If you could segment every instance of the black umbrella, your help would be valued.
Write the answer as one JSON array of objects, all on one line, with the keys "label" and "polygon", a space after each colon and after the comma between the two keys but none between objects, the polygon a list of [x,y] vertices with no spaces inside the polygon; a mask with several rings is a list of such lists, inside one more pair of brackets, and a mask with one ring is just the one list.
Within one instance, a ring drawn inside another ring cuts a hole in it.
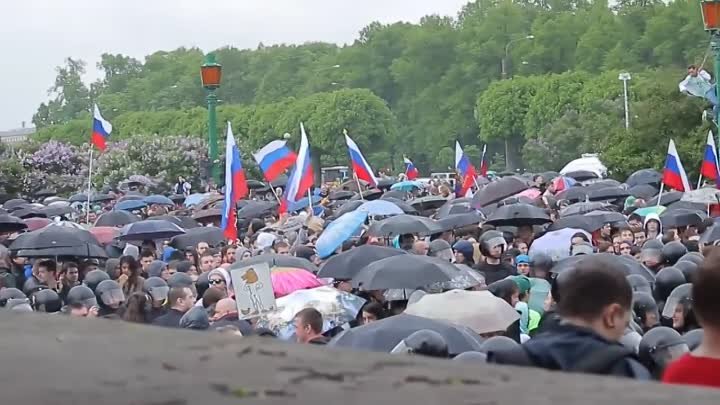
[{"label": "black umbrella", "polygon": [[50,225],[38,230],[27,233],[21,234],[13,241],[9,247],[10,250],[16,251],[28,249],[34,250],[39,249],[51,249],[59,247],[87,247],[89,245],[99,245],[97,240],[89,231],[76,228]]},{"label": "black umbrella", "polygon": [[628,191],[620,187],[614,186],[608,186],[600,188],[593,188],[588,191],[588,199],[591,201],[603,201],[612,200],[623,199],[629,196],[630,194]]},{"label": "black umbrella", "polygon": [[702,212],[704,213],[707,208],[706,204],[690,202],[691,201],[678,201],[673,203],[666,206],[667,211],[671,211],[681,209]]},{"label": "black umbrella", "polygon": [[158,216],[148,217],[147,220],[166,220],[171,222],[185,229],[191,229],[199,227],[201,225],[196,221],[188,216],[161,215],[163,216]]},{"label": "black umbrella", "polygon": [[80,194],[75,194],[71,196],[68,200],[70,202],[87,202],[88,200],[88,198],[86,194],[78,193]]},{"label": "black umbrella", "polygon": [[394,256],[402,255],[406,255],[406,252],[401,250],[387,247],[371,245],[363,245],[331,257],[327,261],[321,268],[317,277],[326,278],[332,278],[340,280],[350,280],[364,267],[376,261]]},{"label": "black umbrella", "polygon": [[364,201],[358,200],[354,200],[350,201],[347,201],[343,203],[344,204],[333,213],[336,218],[341,216],[345,214],[346,213],[354,211],[360,206],[364,203]]},{"label": "black umbrella", "polygon": [[383,193],[383,195],[379,198],[381,199],[394,198],[398,199],[403,200],[409,195],[406,191],[398,190],[391,190]]},{"label": "black umbrella", "polygon": [[396,205],[401,209],[402,209],[405,214],[413,215],[417,215],[418,211],[413,207],[406,202],[400,199],[389,197],[383,199],[390,202],[391,202]]},{"label": "black umbrella", "polygon": [[169,196],[170,200],[177,204],[181,204],[185,201],[186,197],[182,194],[174,194]]},{"label": "black umbrella", "polygon": [[304,258],[287,255],[271,254],[264,254],[256,256],[237,262],[230,268],[233,269],[242,268],[248,266],[261,263],[266,263],[271,267],[288,267],[304,269],[316,274],[317,274],[319,270],[316,265]]},{"label": "black umbrella", "polygon": [[[370,201],[378,199],[383,195],[382,191],[378,189],[369,189],[371,190],[366,190],[362,192],[362,199],[367,200],[365,201]],[[356,194],[351,197],[351,200],[357,200],[361,199],[360,194]]]},{"label": "black umbrella", "polygon": [[169,239],[175,236],[186,233],[183,229],[171,222],[162,220],[143,220],[145,221],[136,222],[128,225],[124,228],[122,233],[118,239],[127,241],[130,240],[148,240]]},{"label": "black umbrella", "polygon": [[9,211],[11,211],[16,208],[28,203],[29,202],[23,199],[12,199],[7,201],[3,204],[3,208]]},{"label": "black umbrella", "polygon": [[437,222],[431,219],[423,217],[404,214],[373,222],[368,230],[369,234],[375,236],[382,236],[389,237],[398,235],[409,234],[429,235],[442,232],[442,229]]},{"label": "black umbrella", "polygon": [[272,215],[276,211],[278,207],[277,203],[273,201],[251,201],[247,204],[237,211],[237,218],[242,219],[260,218]]},{"label": "black umbrella", "polygon": [[329,344],[330,346],[360,350],[382,352],[388,353],[403,340],[413,333],[422,330],[431,330],[440,334],[448,346],[448,351],[452,354],[457,354],[469,351],[479,351],[482,339],[475,333],[466,327],[452,324],[447,322],[405,314],[400,314],[345,331],[334,338]]},{"label": "black umbrella", "polygon": [[46,188],[38,191],[34,193],[35,197],[40,198],[46,197],[53,196],[57,194],[57,191],[50,189]]},{"label": "black umbrella", "polygon": [[339,190],[331,192],[328,196],[328,199],[335,201],[336,200],[346,200],[352,198],[355,194],[354,192],[346,190]]},{"label": "black umbrella", "polygon": [[632,187],[638,185],[647,184],[659,187],[660,183],[662,179],[662,174],[656,170],[652,169],[643,169],[635,172],[629,176],[625,182],[628,186]]},{"label": "black umbrella", "polygon": [[11,215],[5,214],[0,214],[0,233],[11,232],[15,232],[20,231],[27,228],[27,225],[19,218]]},{"label": "black umbrella", "polygon": [[556,195],[557,201],[566,200],[572,202],[583,202],[587,200],[588,194],[588,190],[584,187],[580,187],[576,186],[562,191]]},{"label": "black umbrella", "polygon": [[46,217],[50,218],[58,216],[62,216],[74,213],[76,212],[72,207],[59,205],[57,206],[51,206],[45,207],[39,210],[40,213],[45,214]]},{"label": "black umbrella", "polygon": [[25,219],[30,218],[46,218],[47,216],[45,213],[41,212],[38,208],[30,206],[30,207],[20,209],[12,211],[13,215],[19,218]]},{"label": "black umbrella", "polygon": [[448,275],[448,271],[455,271],[452,264],[445,260],[429,256],[409,255],[399,255],[390,257],[373,262],[360,270],[351,280],[354,287],[361,288],[366,291],[392,289],[413,289],[440,282],[446,282],[452,280]]},{"label": "black umbrella", "polygon": [[530,187],[528,181],[520,177],[514,176],[510,176],[489,184],[480,190],[473,196],[472,203],[472,207],[479,209],[487,205],[497,202],[526,190]]},{"label": "black umbrella", "polygon": [[437,211],[436,216],[439,220],[440,219],[453,215],[475,212],[476,210],[471,207],[471,203],[467,202],[454,204],[449,202],[444,205]]},{"label": "black umbrella", "polygon": [[106,213],[100,215],[96,220],[94,226],[110,226],[117,227],[122,226],[140,221],[139,217],[127,211],[121,211],[113,211]]},{"label": "black umbrella", "polygon": [[419,211],[433,210],[441,207],[447,203],[448,199],[444,197],[440,196],[426,196],[407,201],[410,205]]},{"label": "black umbrella", "polygon": [[548,183],[555,178],[560,176],[561,175],[557,172],[553,171],[549,171],[538,174],[542,176],[546,183]]},{"label": "black umbrella", "polygon": [[283,174],[279,176],[276,179],[271,182],[272,187],[279,187],[283,188],[286,186],[288,179],[287,175]]},{"label": "black umbrella", "polygon": [[618,212],[597,210],[585,214],[586,217],[591,217],[596,218],[604,224],[608,223],[612,225],[617,224],[621,224],[626,223],[627,219],[624,215]]},{"label": "black umbrella", "polygon": [[629,188],[628,191],[629,194],[637,198],[642,198],[640,199],[648,200],[652,198],[653,196],[657,195],[659,190],[653,185],[649,184],[639,184]]},{"label": "black umbrella", "polygon": [[528,204],[515,204],[511,205],[501,206],[491,214],[486,223],[491,225],[500,226],[542,225],[551,221],[545,210]]},{"label": "black umbrella", "polygon": [[680,201],[684,193],[676,191],[670,192],[664,192],[661,196],[657,196],[653,198],[647,202],[647,206],[653,206],[658,205],[658,197],[660,201],[660,205],[667,206],[676,202]]},{"label": "black umbrella", "polygon": [[382,178],[378,180],[377,188],[381,189],[386,190],[390,189],[391,186],[397,182],[397,179],[393,178]]},{"label": "black umbrella", "polygon": [[692,210],[682,209],[676,209],[672,210],[665,210],[660,216],[660,220],[664,228],[674,228],[699,225],[707,216],[704,212],[700,212]]},{"label": "black umbrella", "polygon": [[581,215],[594,211],[599,210],[604,210],[612,206],[602,202],[587,202],[585,203],[576,203],[561,209],[559,214],[561,218],[570,216]]},{"label": "black umbrella", "polygon": [[477,225],[484,221],[485,217],[479,212],[473,210],[473,212],[464,213],[451,215],[438,219],[437,222],[439,224],[443,231],[447,231],[459,228],[470,225]]},{"label": "black umbrella", "polygon": [[577,170],[579,171],[575,171],[569,172],[564,174],[564,176],[573,178],[574,179],[578,181],[584,181],[599,178],[598,174],[594,172],[585,170]]},{"label": "black umbrella", "polygon": [[219,246],[225,239],[223,232],[220,228],[214,227],[195,227],[197,228],[188,229],[185,234],[176,236],[171,239],[170,245],[178,249],[184,249],[189,246],[196,246],[199,242],[204,242],[213,247]]},{"label": "black umbrella", "polygon": [[570,257],[562,260],[555,264],[550,271],[553,273],[561,273],[568,270],[582,265],[582,261],[590,257],[597,258],[608,264],[608,268],[621,270],[626,275],[636,274],[642,276],[654,284],[655,278],[652,272],[640,262],[629,256],[622,256],[609,253],[598,253],[600,254],[581,255]]},{"label": "black umbrella", "polygon": [[50,258],[62,256],[67,257],[101,258],[108,258],[107,254],[104,248],[90,243],[86,243],[81,245],[68,247],[57,247],[41,249],[21,249],[15,254],[20,257],[37,258]]},{"label": "black umbrella", "polygon": [[222,217],[222,213],[221,209],[217,208],[209,208],[211,209],[200,210],[193,213],[192,219],[200,221],[208,221],[214,219],[218,219]]},{"label": "black umbrella", "polygon": [[114,199],[114,197],[108,194],[95,194],[91,196],[91,202],[96,202],[109,201]]},{"label": "black umbrella", "polygon": [[577,229],[581,229],[591,233],[603,227],[604,223],[597,218],[588,217],[581,215],[574,215],[560,218],[550,225],[547,230],[550,231],[555,231],[567,228]]},{"label": "black umbrella", "polygon": [[622,183],[616,180],[612,179],[602,179],[604,180],[599,180],[585,186],[589,189],[597,189],[611,187],[622,187]]},{"label": "black umbrella", "polygon": [[720,240],[720,224],[715,223],[703,232],[699,241],[702,244],[711,244],[716,241]]},{"label": "black umbrella", "polygon": [[247,185],[248,189],[253,190],[261,190],[268,189],[269,187],[266,183],[256,180],[252,179],[248,179],[247,181]]}]

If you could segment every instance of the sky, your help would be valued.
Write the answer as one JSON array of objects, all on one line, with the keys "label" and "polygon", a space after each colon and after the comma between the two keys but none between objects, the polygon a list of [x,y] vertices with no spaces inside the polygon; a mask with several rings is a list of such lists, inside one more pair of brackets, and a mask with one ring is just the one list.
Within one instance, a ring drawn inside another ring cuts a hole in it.
[{"label": "sky", "polygon": [[29,123],[39,104],[48,99],[47,90],[55,80],[55,66],[61,65],[66,57],[80,58],[87,62],[89,72],[85,80],[92,81],[99,75],[94,67],[102,53],[118,53],[140,58],[159,50],[170,50],[180,47],[198,47],[206,51],[229,45],[239,48],[255,48],[260,41],[266,45],[315,41],[351,43],[361,29],[373,21],[388,23],[399,21],[418,22],[423,15],[434,14],[455,16],[469,0],[37,0],[3,1],[0,16],[0,54],[4,56],[0,68],[0,131],[20,127],[23,120]]}]

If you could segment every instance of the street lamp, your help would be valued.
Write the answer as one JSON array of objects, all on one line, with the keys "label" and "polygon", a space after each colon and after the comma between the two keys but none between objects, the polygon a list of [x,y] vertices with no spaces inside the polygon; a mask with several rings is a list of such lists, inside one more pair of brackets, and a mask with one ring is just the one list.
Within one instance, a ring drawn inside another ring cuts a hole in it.
[{"label": "street lamp", "polygon": [[215,92],[220,86],[222,71],[221,65],[217,62],[214,54],[210,53],[206,55],[203,65],[201,65],[201,76],[202,86],[207,90],[208,122],[209,157],[211,168],[211,177],[217,187],[220,183],[220,177],[217,138],[217,126],[216,107],[218,100]]},{"label": "street lamp", "polygon": [[[716,80],[720,74],[720,0],[706,0],[701,2],[702,13],[704,26],[705,31],[709,32],[711,37],[711,45],[715,55],[714,71]],[[715,117],[716,123],[720,121],[720,109],[718,109],[718,116]],[[716,82],[716,94],[720,96],[720,92]]]},{"label": "street lamp", "polygon": [[628,93],[628,86],[627,81],[631,80],[631,76],[628,72],[620,73],[618,79],[623,81],[624,93],[624,99],[625,121],[625,126],[626,130],[629,129],[630,122],[629,121],[629,116]]},{"label": "street lamp", "polygon": [[501,77],[503,80],[507,79],[507,61],[509,54],[510,46],[515,43],[522,40],[532,40],[535,38],[534,35],[528,35],[523,37],[522,37],[511,40],[505,45],[504,55],[501,61]]}]

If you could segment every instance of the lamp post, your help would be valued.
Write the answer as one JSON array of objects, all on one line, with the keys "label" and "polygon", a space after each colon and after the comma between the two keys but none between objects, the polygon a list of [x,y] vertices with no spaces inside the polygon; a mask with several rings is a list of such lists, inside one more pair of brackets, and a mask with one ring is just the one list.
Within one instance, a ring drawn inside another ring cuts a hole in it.
[{"label": "lamp post", "polygon": [[215,91],[219,88],[222,74],[222,66],[217,62],[214,53],[210,53],[206,55],[204,62],[201,66],[201,76],[202,86],[206,89],[207,93],[206,97],[208,109],[208,131],[209,157],[211,168],[211,178],[218,187],[220,183],[220,176],[217,137],[217,126],[216,107],[218,99]]},{"label": "lamp post", "polygon": [[628,85],[627,81],[631,80],[631,76],[628,72],[620,73],[618,79],[623,81],[624,93],[624,100],[625,122],[625,127],[627,131],[630,125],[629,116]]},{"label": "lamp post", "polygon": [[522,40],[532,40],[535,38],[534,35],[528,35],[523,37],[522,37],[511,40],[505,45],[504,55],[501,61],[501,76],[502,80],[506,80],[508,75],[507,68],[507,60],[509,55],[509,51],[512,44]]},{"label": "lamp post", "polygon": [[[714,75],[716,83],[716,94],[720,96],[720,92],[717,85],[719,76],[720,78],[720,0],[703,0],[701,5],[704,27],[705,31],[709,32],[711,37],[711,45],[715,56],[714,69]],[[715,117],[716,123],[720,122],[720,108],[716,108],[718,111],[718,116]]]}]

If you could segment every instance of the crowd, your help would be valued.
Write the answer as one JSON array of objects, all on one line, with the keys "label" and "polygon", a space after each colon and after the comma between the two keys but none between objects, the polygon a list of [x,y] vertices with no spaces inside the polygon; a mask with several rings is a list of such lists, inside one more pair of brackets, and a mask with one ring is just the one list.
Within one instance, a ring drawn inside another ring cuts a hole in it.
[{"label": "crowd", "polygon": [[[496,363],[687,384],[720,387],[720,302],[714,293],[720,290],[720,228],[711,217],[713,200],[698,201],[700,192],[716,197],[714,188],[689,193],[669,192],[659,195],[660,175],[649,170],[621,182],[553,173],[524,177],[480,178],[473,196],[454,197],[454,185],[435,179],[429,183],[385,181],[380,189],[358,190],[359,182],[326,185],[288,214],[278,215],[277,192],[260,183],[238,207],[238,241],[226,241],[218,227],[222,195],[193,195],[184,180],[179,181],[174,195],[164,199],[134,190],[111,190],[90,197],[89,213],[82,198],[45,197],[5,200],[0,217],[0,307],[15,312],[43,312],[75,317],[100,318],[174,328],[291,340],[299,343],[430,356],[472,363]],[[249,318],[239,310],[231,270],[266,262],[271,268],[276,311]]]}]

